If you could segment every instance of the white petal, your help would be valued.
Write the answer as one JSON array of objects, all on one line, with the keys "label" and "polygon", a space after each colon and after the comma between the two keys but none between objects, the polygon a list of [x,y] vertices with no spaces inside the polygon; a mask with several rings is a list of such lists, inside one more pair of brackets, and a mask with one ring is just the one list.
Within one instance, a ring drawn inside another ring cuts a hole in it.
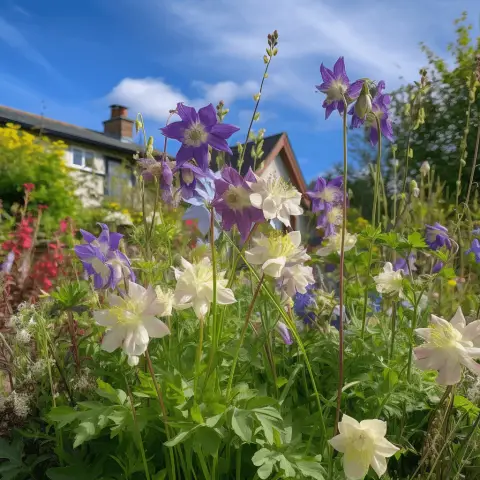
[{"label": "white petal", "polygon": [[266,261],[262,266],[262,268],[265,274],[275,278],[281,277],[281,273],[285,265],[286,261],[286,257],[277,257],[279,258],[274,258]]},{"label": "white petal", "polygon": [[93,316],[97,324],[101,325],[102,326],[115,326],[117,323],[117,317],[109,310],[101,310],[99,311],[95,311],[93,312]]},{"label": "white petal", "polygon": [[428,342],[430,340],[431,334],[431,329],[429,328],[417,328],[416,330],[415,328],[415,333],[422,338]]},{"label": "white petal", "polygon": [[380,477],[386,472],[387,468],[387,463],[385,458],[380,455],[374,455],[374,456],[370,464],[379,477]]},{"label": "white petal", "polygon": [[146,292],[146,289],[142,286],[134,282],[130,281],[129,280],[128,287],[128,296],[133,299],[138,300],[142,299]]},{"label": "white petal", "polygon": [[387,273],[392,273],[393,271],[393,266],[391,262],[386,262],[384,266],[384,272]]},{"label": "white petal", "polygon": [[465,355],[461,360],[463,364],[464,365],[473,373],[479,376],[480,376],[480,364],[478,363],[472,358]]},{"label": "white petal", "polygon": [[442,318],[432,314],[431,317],[431,323],[447,328],[449,327],[449,322]]},{"label": "white petal", "polygon": [[473,341],[474,345],[480,347],[480,320],[476,320],[468,324],[465,328],[463,332],[463,340],[469,341]]},{"label": "white petal", "polygon": [[333,448],[341,453],[345,453],[346,447],[346,439],[344,435],[340,434],[338,435],[337,435],[331,439],[329,441]]},{"label": "white petal", "polygon": [[143,324],[150,337],[157,338],[161,338],[165,336],[170,334],[170,330],[166,324],[160,320],[154,317],[148,317],[143,319]]},{"label": "white petal", "polygon": [[123,350],[127,355],[136,356],[143,354],[146,350],[149,341],[149,337],[148,333],[146,329],[143,325],[140,325],[135,328],[131,328],[127,330],[123,344]]},{"label": "white petal", "polygon": [[290,219],[290,213],[283,205],[279,212],[277,212],[276,216],[286,227],[290,227],[291,226]]},{"label": "white petal", "polygon": [[102,345],[102,349],[110,353],[111,353],[122,345],[124,338],[125,331],[124,327],[117,327],[107,332],[103,338]]},{"label": "white petal", "polygon": [[347,434],[353,430],[351,429],[358,429],[360,428],[360,424],[358,421],[351,417],[345,414],[343,414],[341,422],[339,422],[338,429],[341,434],[344,434],[349,435]]},{"label": "white petal", "polygon": [[387,431],[387,426],[386,422],[376,419],[373,419],[369,420],[364,420],[360,422],[360,427],[364,429],[368,429],[374,433],[376,437],[383,437],[386,435]]},{"label": "white petal", "polygon": [[375,440],[375,453],[380,455],[384,457],[390,457],[394,455],[398,450],[399,452],[399,448],[394,445],[385,438],[380,438]]},{"label": "white petal", "polygon": [[182,267],[186,270],[192,268],[192,264],[185,259],[186,258],[181,257],[181,263]]},{"label": "white petal", "polygon": [[253,206],[260,209],[262,208],[263,199],[261,194],[259,193],[254,193],[250,194],[250,201],[252,205]]},{"label": "white petal", "polygon": [[121,297],[115,294],[109,294],[107,298],[107,301],[110,306],[123,307],[124,307],[125,303],[124,299]]},{"label": "white petal", "polygon": [[209,307],[209,302],[204,299],[196,297],[193,301],[193,308],[198,319],[199,318],[204,318],[208,311]]},{"label": "white petal", "polygon": [[480,348],[478,347],[466,347],[465,350],[468,356],[475,359],[479,359],[480,357]]},{"label": "white petal", "polygon": [[138,365],[139,361],[139,357],[137,356],[128,356],[128,360],[127,361],[129,366],[133,367],[134,366]]},{"label": "white petal", "polygon": [[415,362],[418,368],[425,370],[438,370],[445,364],[446,358],[444,354],[436,348],[427,344],[414,348]]},{"label": "white petal", "polygon": [[317,251],[317,255],[322,256],[327,256],[331,254],[334,250],[333,250],[331,245],[327,245],[327,246],[319,248]]},{"label": "white petal", "polygon": [[223,305],[232,304],[236,302],[236,300],[234,294],[232,290],[228,288],[219,288],[219,285],[217,285],[217,297],[216,299],[218,304]]},{"label": "white petal", "polygon": [[461,374],[462,370],[460,362],[450,359],[448,359],[445,363],[439,370],[439,374],[437,378],[437,383],[444,385],[454,385],[460,382],[461,378]]},{"label": "white petal", "polygon": [[266,219],[269,220],[273,219],[273,218],[277,217],[277,212],[278,208],[276,202],[270,197],[269,197],[264,200],[262,207],[263,212]]},{"label": "white petal", "polygon": [[288,236],[295,247],[299,247],[301,243],[301,232],[299,231],[293,231],[288,233]]},{"label": "white petal", "polygon": [[461,332],[462,332],[466,325],[466,323],[461,307],[459,306],[456,311],[455,315],[453,317],[450,322],[454,327],[456,329]]},{"label": "white petal", "polygon": [[347,450],[343,457],[343,464],[344,470],[346,477],[350,480],[362,480],[366,475],[368,471],[371,459],[364,456],[360,455],[354,450]]}]

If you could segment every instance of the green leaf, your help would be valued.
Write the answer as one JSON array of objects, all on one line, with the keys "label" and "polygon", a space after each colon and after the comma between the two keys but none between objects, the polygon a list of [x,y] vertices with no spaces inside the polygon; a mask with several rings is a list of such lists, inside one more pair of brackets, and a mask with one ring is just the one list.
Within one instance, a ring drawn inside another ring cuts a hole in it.
[{"label": "green leaf", "polygon": [[298,469],[304,476],[313,478],[317,480],[325,480],[324,474],[326,473],[325,470],[320,463],[312,460],[302,460],[295,462]]},{"label": "green leaf", "polygon": [[196,425],[191,429],[190,430],[181,432],[175,437],[171,440],[164,443],[165,446],[169,447],[173,447],[178,444],[183,442],[191,436],[194,431],[200,427],[200,425]]},{"label": "green leaf", "polygon": [[234,408],[231,421],[232,427],[236,434],[244,441],[250,443],[252,440],[252,420],[249,416],[250,412]]},{"label": "green leaf", "polygon": [[79,412],[68,406],[61,406],[52,408],[47,417],[52,422],[58,423],[58,428],[62,428],[66,425],[71,423],[77,419],[79,415]]},{"label": "green leaf", "polygon": [[265,448],[262,448],[256,452],[255,453],[252,458],[252,462],[255,466],[259,466],[266,462],[268,458],[271,454],[272,453],[269,449]]},{"label": "green leaf", "polygon": [[102,381],[101,379],[97,379],[98,390],[97,388],[96,392],[98,395],[109,400],[113,403],[120,405],[124,405],[127,395],[124,391],[120,390],[115,390],[111,385],[107,383]]},{"label": "green leaf", "polygon": [[205,422],[204,421],[199,404],[194,404],[191,409],[190,412],[191,416],[193,421],[199,424],[203,424]]},{"label": "green leaf", "polygon": [[279,400],[280,405],[282,405],[295,381],[296,377],[301,370],[303,369],[303,363],[297,365],[296,366],[291,373],[285,388],[283,390]]},{"label": "green leaf", "polygon": [[220,420],[223,416],[223,412],[219,414],[214,416],[207,419],[206,418],[205,424],[209,427],[213,428],[214,427],[218,424]]},{"label": "green leaf", "polygon": [[281,388],[282,387],[289,382],[288,381],[285,377],[278,377],[276,381],[277,388]]},{"label": "green leaf", "polygon": [[271,474],[273,470],[274,462],[270,460],[266,462],[257,470],[257,473],[260,479],[267,479]]},{"label": "green leaf", "polygon": [[408,243],[411,248],[423,248],[427,247],[423,235],[419,232],[412,232],[408,237]]},{"label": "green leaf", "polygon": [[4,438],[0,438],[0,458],[10,460],[10,462],[14,462],[18,464],[22,464],[23,450],[23,443],[20,438],[15,439],[12,443],[8,443]]},{"label": "green leaf", "polygon": [[286,477],[295,477],[296,473],[295,470],[292,465],[287,459],[284,455],[281,455],[279,459],[279,464],[281,469],[282,468],[284,472]]},{"label": "green leaf", "polygon": [[86,421],[81,423],[75,430],[76,435],[74,443],[72,448],[76,448],[85,442],[91,439],[95,436],[96,431],[95,424],[90,421]]},{"label": "green leaf", "polygon": [[69,466],[67,467],[61,467],[51,468],[46,471],[47,477],[51,480],[92,480],[92,472],[78,467],[79,466]]},{"label": "green leaf", "polygon": [[195,436],[195,442],[199,444],[203,452],[212,456],[217,455],[221,443],[221,439],[219,435],[216,430],[206,427],[201,427],[196,431]]}]

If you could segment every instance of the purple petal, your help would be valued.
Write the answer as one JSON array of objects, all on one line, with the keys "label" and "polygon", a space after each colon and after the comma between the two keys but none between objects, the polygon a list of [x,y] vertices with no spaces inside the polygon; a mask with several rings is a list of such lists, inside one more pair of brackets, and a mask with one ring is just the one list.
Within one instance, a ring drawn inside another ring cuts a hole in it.
[{"label": "purple petal", "polygon": [[254,173],[251,168],[250,166],[249,169],[244,178],[246,180],[244,181],[252,182],[256,182],[257,180]]},{"label": "purple petal", "polygon": [[252,224],[248,211],[239,211],[237,214],[237,225],[238,231],[239,231],[243,242],[245,242],[250,232]]},{"label": "purple petal", "polygon": [[370,144],[371,142],[372,146],[376,146],[378,142],[378,132],[376,126],[377,125],[372,125],[370,129]]},{"label": "purple petal", "polygon": [[99,250],[99,249],[89,244],[82,245],[78,245],[74,247],[74,250],[79,259],[85,261],[91,260],[93,258],[98,258],[103,260],[103,256]]},{"label": "purple petal", "polygon": [[210,102],[210,104],[206,106],[199,109],[198,114],[200,121],[204,126],[209,127],[214,127],[217,122],[217,120],[216,111],[214,107]]},{"label": "purple petal", "polygon": [[197,113],[195,109],[192,107],[185,106],[183,103],[178,103],[177,106],[177,112],[181,119],[189,125],[198,122],[199,118]]},{"label": "purple petal", "polygon": [[[208,170],[208,144],[204,144],[198,147],[194,147],[193,150],[193,155],[195,160],[196,160],[198,167],[204,171],[204,172]],[[210,134],[209,137],[210,139]]]},{"label": "purple petal", "polygon": [[236,126],[229,124],[217,123],[219,124],[214,125],[211,130],[210,133],[215,135],[223,139],[227,139],[232,135],[238,131],[240,130],[240,128]]},{"label": "purple petal", "polygon": [[165,137],[177,140],[182,142],[184,138],[184,133],[186,126],[186,122],[182,121],[177,121],[170,124],[160,129],[161,132]]},{"label": "purple petal", "polygon": [[334,74],[336,78],[337,79],[341,80],[344,84],[348,85],[349,81],[349,80],[346,73],[344,62],[344,57],[340,57],[334,65]]},{"label": "purple petal", "polygon": [[324,106],[326,105],[325,110],[325,119],[328,119],[331,114],[336,108],[336,103],[338,102],[332,102],[328,104],[327,105],[326,102],[324,102]]},{"label": "purple petal", "polygon": [[335,79],[334,75],[332,71],[326,67],[322,63],[320,67],[320,71],[322,78],[323,82],[328,85],[327,88]]},{"label": "purple petal", "polygon": [[383,117],[380,121],[380,126],[382,133],[389,141],[393,141],[394,139],[393,131],[392,126],[388,118],[389,117]]},{"label": "purple petal", "polygon": [[110,232],[109,245],[111,250],[116,250],[118,249],[120,240],[122,239],[124,235],[121,234],[116,232],[112,232],[111,234]]},{"label": "purple petal", "polygon": [[347,94],[351,99],[355,99],[359,96],[363,86],[364,82],[363,80],[357,80],[350,85],[347,91]]},{"label": "purple petal", "polygon": [[194,158],[194,147],[193,147],[182,145],[177,153],[176,158],[176,163],[177,167],[183,166],[184,164]]},{"label": "purple petal", "polygon": [[212,133],[210,133],[207,141],[210,146],[216,150],[226,152],[232,155],[232,152],[227,143],[226,140]]},{"label": "purple petal", "polygon": [[90,243],[97,239],[96,238],[94,235],[89,232],[82,229],[80,229],[80,232],[84,240],[88,243]]}]

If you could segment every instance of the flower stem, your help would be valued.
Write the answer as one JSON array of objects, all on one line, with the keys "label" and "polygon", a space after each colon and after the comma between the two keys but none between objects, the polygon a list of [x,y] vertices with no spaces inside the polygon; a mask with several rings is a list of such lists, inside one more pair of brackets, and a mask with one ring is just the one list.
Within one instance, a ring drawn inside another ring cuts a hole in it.
[{"label": "flower stem", "polygon": [[212,305],[211,309],[212,317],[212,342],[213,346],[212,351],[212,356],[214,356],[216,352],[218,347],[218,343],[217,308],[217,278],[216,261],[215,240],[214,236],[215,228],[214,224],[215,214],[214,208],[212,206],[210,214],[210,245],[211,249],[212,271]]},{"label": "flower stem", "polygon": [[389,357],[391,361],[393,359],[394,351],[395,339],[396,331],[397,309],[397,304],[398,303],[394,302],[392,307],[391,334],[391,338],[390,353]]},{"label": "flower stem", "polygon": [[364,302],[362,316],[361,338],[364,339],[364,337],[366,326],[366,317],[368,301],[368,284],[370,280],[371,266],[372,262],[373,252],[374,239],[371,239],[369,250],[369,255],[367,271],[367,284],[365,285],[364,298]]},{"label": "flower stem", "polygon": [[472,187],[474,179],[478,155],[480,140],[480,122],[478,126],[474,154],[473,161],[470,178],[465,204],[468,206],[469,201]]},{"label": "flower stem", "polygon": [[345,249],[345,241],[347,218],[347,178],[348,174],[347,170],[348,166],[347,155],[347,103],[344,99],[343,126],[343,209],[342,228],[341,239],[340,262],[339,309],[340,307],[339,318],[339,371],[337,395],[337,401],[334,432],[336,435],[340,416],[341,401],[343,385],[344,373],[344,306],[345,302],[344,297],[344,271]]},{"label": "flower stem", "polygon": [[411,335],[411,340],[409,348],[408,360],[407,369],[407,379],[409,383],[411,380],[411,373],[413,353],[413,347],[414,349],[413,343],[415,331],[417,323],[418,311],[418,302],[420,301],[420,297],[417,302],[417,300],[416,299],[414,306],[412,322]]},{"label": "flower stem", "polygon": [[204,318],[200,316],[199,323],[199,337],[197,349],[196,354],[195,366],[194,379],[194,395],[196,399],[197,393],[198,381],[200,373],[200,366],[203,348],[204,330]]},{"label": "flower stem", "polygon": [[253,310],[254,306],[262,285],[264,280],[264,276],[262,275],[253,294],[253,296],[249,306],[244,324],[241,332],[239,341],[234,357],[231,369],[227,387],[226,395],[227,401],[230,397],[231,389],[241,347],[242,347],[243,343]]},{"label": "flower stem", "polygon": [[[381,166],[382,136],[380,128],[380,122],[376,115],[375,117],[378,135],[377,152],[377,158],[375,174],[376,175],[375,179],[374,194],[373,208],[372,215],[372,226],[375,227],[376,225],[376,219],[377,207],[380,185],[380,168]],[[380,220],[380,208],[377,214]]]}]

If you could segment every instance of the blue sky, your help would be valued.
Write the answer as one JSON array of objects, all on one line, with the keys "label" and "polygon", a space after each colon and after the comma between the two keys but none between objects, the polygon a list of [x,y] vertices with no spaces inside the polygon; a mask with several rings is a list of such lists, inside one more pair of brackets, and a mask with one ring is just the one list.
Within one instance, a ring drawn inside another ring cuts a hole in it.
[{"label": "blue sky", "polygon": [[[412,81],[425,60],[417,44],[423,40],[440,55],[444,53],[454,31],[452,21],[466,9],[473,23],[478,24],[480,9],[477,0],[411,0],[380,2],[357,0],[166,0],[2,0],[0,6],[0,103],[60,120],[99,130],[108,115],[108,105],[114,102],[129,106],[132,117],[139,111],[144,115],[149,133],[159,139],[158,128],[163,126],[169,110],[179,101],[196,106],[223,99],[231,109],[227,120],[243,128],[231,141],[243,140],[254,104],[252,96],[257,90],[263,71],[263,57],[267,34],[275,29],[279,31],[279,54],[273,61],[260,107],[261,119],[255,128],[266,127],[267,135],[283,131],[288,133],[305,178],[309,180],[341,159],[341,125],[338,117],[324,121],[321,95],[315,93],[314,85],[320,83],[319,66],[322,61],[330,67],[340,55],[344,55],[349,78],[367,77],[387,80],[387,90],[400,86],[399,76]],[[174,154],[177,148],[171,141],[169,150]]]}]

